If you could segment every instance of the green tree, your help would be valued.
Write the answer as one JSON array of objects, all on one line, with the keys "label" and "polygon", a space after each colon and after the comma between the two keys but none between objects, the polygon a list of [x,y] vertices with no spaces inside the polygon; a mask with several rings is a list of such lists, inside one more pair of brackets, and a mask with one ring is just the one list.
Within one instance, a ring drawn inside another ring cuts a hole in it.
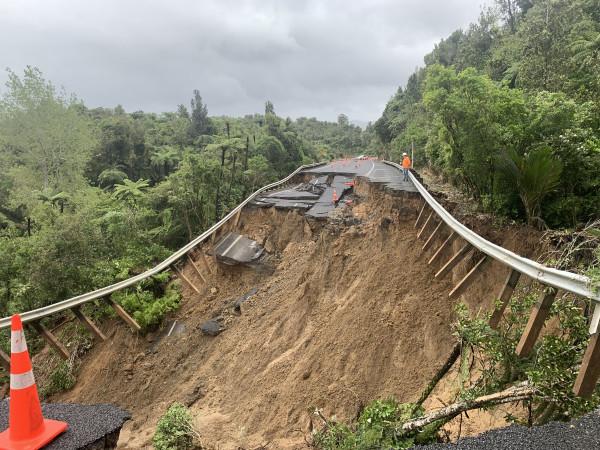
[{"label": "green tree", "polygon": [[211,121],[208,115],[207,105],[203,104],[202,98],[198,90],[194,90],[193,93],[194,96],[191,101],[191,121],[189,130],[190,136],[194,139],[207,134],[211,134],[212,128]]},{"label": "green tree", "polygon": [[134,204],[139,200],[144,197],[146,191],[149,187],[149,181],[141,179],[136,181],[125,179],[122,184],[118,184],[114,186],[113,196],[117,199],[125,201],[129,203]]},{"label": "green tree", "polygon": [[516,184],[522,202],[525,209],[528,224],[532,225],[543,223],[541,216],[541,204],[545,196],[558,187],[562,170],[562,164],[554,158],[551,149],[543,146],[523,155],[519,155],[515,150],[510,151],[506,160],[506,171]]},{"label": "green tree", "polygon": [[164,179],[169,173],[173,171],[180,160],[180,155],[177,150],[170,146],[163,146],[152,154],[150,158],[151,165],[157,170],[156,180]]},{"label": "green tree", "polygon": [[0,101],[0,140],[15,181],[14,189],[27,193],[33,190],[57,190],[72,191],[84,183],[83,170],[90,156],[95,140],[89,121],[82,113],[79,101],[73,96],[68,97],[65,93],[58,93],[53,85],[44,79],[39,69],[28,66],[25,70],[22,78],[8,69],[7,89]]}]

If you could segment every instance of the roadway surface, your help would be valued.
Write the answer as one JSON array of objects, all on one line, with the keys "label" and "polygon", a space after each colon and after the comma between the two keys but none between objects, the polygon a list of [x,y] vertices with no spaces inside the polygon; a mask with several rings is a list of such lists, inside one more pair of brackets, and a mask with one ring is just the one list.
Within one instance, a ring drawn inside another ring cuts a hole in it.
[{"label": "roadway surface", "polygon": [[445,449],[462,450],[555,450],[563,449],[576,450],[600,449],[600,411],[596,410],[576,420],[568,422],[552,422],[545,425],[528,428],[523,426],[513,425],[501,429],[489,431],[475,437],[464,438],[455,443],[431,445],[412,447],[421,450],[441,450]]},{"label": "roadway surface", "polygon": [[326,165],[317,167],[303,171],[303,173],[319,175],[324,175],[337,174],[365,178],[371,183],[383,183],[392,190],[410,192],[417,192],[417,190],[412,182],[403,180],[403,174],[396,168],[375,159],[366,159],[362,160],[354,159],[335,161]]},{"label": "roadway surface", "polygon": [[326,219],[329,215],[339,204],[343,197],[352,190],[352,181],[358,177],[365,179],[370,183],[381,184],[385,190],[393,195],[405,192],[418,193],[412,182],[403,180],[403,174],[396,168],[374,159],[347,159],[335,161],[329,164],[305,170],[300,173],[315,177],[307,183],[301,183],[289,188],[270,192],[256,198],[252,204],[261,207],[274,207],[280,209],[294,209],[303,212],[306,216],[316,219]]},{"label": "roadway surface", "polygon": [[[105,440],[116,442],[121,428],[126,421],[130,419],[130,414],[120,408],[113,405],[85,405],[52,403],[42,405],[43,414],[45,418],[67,422],[69,427],[67,431],[57,437],[53,442],[42,448],[46,450],[68,450],[105,448]],[[0,404],[0,430],[5,430],[8,426],[9,405],[7,400],[2,400]]]}]

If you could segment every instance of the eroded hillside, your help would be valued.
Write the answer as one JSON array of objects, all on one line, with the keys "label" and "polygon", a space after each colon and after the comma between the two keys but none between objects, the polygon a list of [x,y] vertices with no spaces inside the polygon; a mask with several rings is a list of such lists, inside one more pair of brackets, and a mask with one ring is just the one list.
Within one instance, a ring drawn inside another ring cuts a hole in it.
[{"label": "eroded hillside", "polygon": [[[274,448],[304,447],[304,437],[312,428],[309,411],[316,407],[340,418],[352,418],[371,399],[392,396],[401,401],[414,401],[439,367],[444,363],[455,342],[451,332],[454,302],[447,298],[454,280],[460,279],[472,262],[467,260],[444,280],[433,279],[437,268],[426,264],[432,250],[423,254],[413,225],[420,205],[418,196],[391,197],[365,183],[357,185],[354,201],[326,223],[308,222],[300,213],[265,209],[244,209],[237,231],[262,243],[269,254],[261,268],[252,268],[211,264],[213,270],[199,296],[184,286],[185,303],[162,331],[145,338],[136,336],[119,324],[105,324],[106,330],[113,330],[108,341],[96,346],[85,358],[76,388],[54,400],[117,403],[133,413],[133,419],[122,432],[120,448],[145,448],[150,442],[158,418],[174,400],[190,406],[205,444],[217,448],[254,448],[269,441]],[[505,269],[492,263],[483,282],[474,284],[463,297],[473,310],[490,308],[495,294],[506,276]],[[508,248],[527,254],[533,250],[520,230],[493,232],[473,223],[479,232]],[[198,326],[215,316],[227,328],[216,337],[203,335]],[[232,303],[255,288],[257,292],[241,305],[241,314],[233,310]],[[196,275],[190,266],[184,272],[193,280]],[[166,336],[174,319],[177,323],[171,336]]]}]

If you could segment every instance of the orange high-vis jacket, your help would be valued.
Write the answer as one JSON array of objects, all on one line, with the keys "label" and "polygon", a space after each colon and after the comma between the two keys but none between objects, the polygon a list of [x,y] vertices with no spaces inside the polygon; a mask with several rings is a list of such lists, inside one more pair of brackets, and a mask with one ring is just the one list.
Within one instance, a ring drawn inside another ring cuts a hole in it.
[{"label": "orange high-vis jacket", "polygon": [[403,168],[408,169],[411,167],[411,161],[409,157],[407,156],[405,156],[402,161],[402,166]]}]

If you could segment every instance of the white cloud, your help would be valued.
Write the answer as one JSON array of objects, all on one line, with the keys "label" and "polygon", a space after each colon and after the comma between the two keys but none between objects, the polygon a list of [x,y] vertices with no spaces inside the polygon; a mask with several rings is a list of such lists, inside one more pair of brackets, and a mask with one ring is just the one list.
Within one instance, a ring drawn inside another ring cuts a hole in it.
[{"label": "white cloud", "polygon": [[120,102],[127,110],[173,111],[178,103],[188,104],[193,89],[199,89],[213,114],[238,115],[262,111],[265,99],[272,100],[279,115],[296,117],[304,115],[333,120],[341,111],[359,121],[376,120],[387,101],[439,39],[477,19],[483,0],[195,0],[153,1],[115,0],[89,0],[78,2],[63,0],[3,0],[0,4],[0,64],[19,72],[26,65],[38,66],[48,79],[81,97],[90,106],[114,106]]}]

